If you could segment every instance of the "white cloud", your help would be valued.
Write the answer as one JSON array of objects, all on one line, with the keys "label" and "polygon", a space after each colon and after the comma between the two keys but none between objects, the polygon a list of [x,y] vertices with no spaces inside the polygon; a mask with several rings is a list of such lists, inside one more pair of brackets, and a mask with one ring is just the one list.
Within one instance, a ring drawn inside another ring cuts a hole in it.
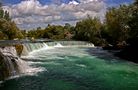
[{"label": "white cloud", "polygon": [[78,0],[82,3],[86,3],[95,2],[101,1],[99,0]]},{"label": "white cloud", "polygon": [[73,0],[69,2],[69,4],[78,5],[79,3],[74,0]]},{"label": "white cloud", "polygon": [[104,4],[103,0],[79,0],[79,3],[74,0],[70,1],[68,4],[62,3],[61,5],[61,0],[57,0],[54,2],[59,4],[42,5],[38,0],[24,0],[26,1],[21,1],[20,3],[10,6],[3,6],[4,9],[8,11],[13,18],[13,19],[16,23],[24,26],[29,24],[33,24],[44,23],[51,23],[59,21],[59,22],[63,21],[73,21],[80,20],[87,17],[87,15],[89,15],[93,17],[97,16],[101,18],[103,17],[102,13],[103,14],[105,10],[105,2]]}]

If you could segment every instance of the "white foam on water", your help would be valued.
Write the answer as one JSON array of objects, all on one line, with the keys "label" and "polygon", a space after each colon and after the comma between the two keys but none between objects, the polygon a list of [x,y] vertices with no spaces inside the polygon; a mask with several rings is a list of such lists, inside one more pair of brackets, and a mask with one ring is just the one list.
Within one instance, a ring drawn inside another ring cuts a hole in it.
[{"label": "white foam on water", "polygon": [[91,47],[95,47],[94,44],[90,43],[85,46]]},{"label": "white foam on water", "polygon": [[35,53],[39,52],[43,50],[54,49],[53,47],[43,47],[43,48],[36,50],[33,51],[28,54],[31,55],[34,53]]},{"label": "white foam on water", "polygon": [[30,67],[24,75],[29,75],[33,76],[38,74],[39,72],[48,71],[44,68],[40,67],[31,67],[31,69]]},{"label": "white foam on water", "polygon": [[49,48],[49,46],[45,43],[43,43],[45,48]]},{"label": "white foam on water", "polygon": [[[84,52],[86,51],[79,50],[78,52],[78,49],[72,48],[69,47],[94,47],[94,45],[90,43],[82,43],[82,46],[81,44],[77,44],[73,43],[73,44],[70,43],[64,46],[62,45],[63,43],[62,44],[60,42],[58,43],[57,44],[52,46],[47,46],[50,44],[42,43],[41,44],[41,48],[36,49],[32,49],[34,50],[30,52],[29,53],[27,56],[22,56],[22,58],[27,59],[34,60],[39,60],[37,61],[35,62],[31,61],[27,61],[29,67],[27,67],[29,68],[25,70],[28,70],[24,72],[27,72],[24,74],[30,75],[34,75],[38,73],[38,72],[47,71],[45,68],[39,67],[32,67],[31,65],[35,66],[33,65],[35,64],[50,64],[59,65],[59,63],[51,62],[44,62],[38,61],[41,60],[54,60],[52,59],[57,60],[66,58],[63,56],[73,56],[80,57],[84,57],[88,56],[88,53]],[[84,65],[77,64],[77,66],[82,67],[87,67]],[[65,49],[60,49],[61,46],[62,48],[65,47],[63,48]],[[66,49],[68,50],[63,50]]]},{"label": "white foam on water", "polygon": [[[13,76],[10,77],[5,80],[8,80],[18,78],[22,76],[27,76],[25,75],[30,76],[38,76],[36,75],[40,72],[47,71],[45,68],[39,67],[31,67],[29,66],[27,70],[24,72],[20,74]],[[1,80],[0,83],[3,83]]]},{"label": "white foam on water", "polygon": [[[47,70],[45,68],[39,67],[34,67],[30,66],[35,64],[33,63],[32,63],[29,61],[24,61],[22,59],[20,63],[24,63],[25,64],[21,64],[20,68],[22,72],[21,71],[21,75],[37,75],[37,73]],[[38,61],[37,63],[39,63]]]},{"label": "white foam on water", "polygon": [[4,81],[0,81],[0,84],[4,83],[2,82]]},{"label": "white foam on water", "polygon": [[51,62],[47,62],[43,64],[47,64],[56,65],[61,65],[61,63],[57,63],[53,61]]},{"label": "white foam on water", "polygon": [[75,65],[81,67],[86,68],[87,66],[83,64],[77,64]]},{"label": "white foam on water", "polygon": [[59,43],[56,43],[58,44],[53,47],[65,47]]},{"label": "white foam on water", "polygon": [[32,65],[37,64],[42,64],[42,62],[37,62],[27,61],[23,61],[22,59],[22,63],[25,63],[21,65],[21,70],[22,68],[21,72],[22,70],[21,75],[21,76],[24,75],[22,76],[27,75],[29,75],[34,76],[32,75],[37,75],[37,73],[45,71],[47,71],[45,68],[32,66]]}]

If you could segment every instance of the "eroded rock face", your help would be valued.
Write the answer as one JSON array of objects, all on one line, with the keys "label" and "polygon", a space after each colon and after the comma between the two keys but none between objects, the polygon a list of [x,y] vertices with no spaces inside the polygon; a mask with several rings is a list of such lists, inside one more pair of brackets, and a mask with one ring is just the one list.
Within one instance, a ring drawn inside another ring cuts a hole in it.
[{"label": "eroded rock face", "polygon": [[7,46],[9,47],[0,47],[0,80],[3,80],[8,78],[9,77],[19,74],[21,71],[20,70],[20,66],[19,65],[20,59],[17,55],[17,53],[15,47],[11,46]]},{"label": "eroded rock face", "polygon": [[23,49],[23,45],[22,44],[19,44],[15,45],[15,48],[18,56],[21,56]]}]

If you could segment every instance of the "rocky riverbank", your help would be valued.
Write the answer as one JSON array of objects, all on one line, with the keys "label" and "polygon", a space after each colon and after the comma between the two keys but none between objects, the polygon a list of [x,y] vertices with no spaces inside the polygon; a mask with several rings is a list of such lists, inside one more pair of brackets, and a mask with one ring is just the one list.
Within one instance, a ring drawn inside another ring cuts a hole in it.
[{"label": "rocky riverbank", "polygon": [[120,48],[121,47],[116,46],[112,46],[110,45],[102,48],[105,50],[109,50],[118,51],[119,49],[119,52],[115,53],[115,56],[117,56],[123,59],[133,62],[138,63],[138,38],[134,38],[136,39],[132,38],[134,39],[128,41],[129,44]]},{"label": "rocky riverbank", "polygon": [[124,59],[127,60],[137,63],[138,63],[138,39],[137,39],[133,41],[132,41],[130,45],[127,46],[118,53],[115,55],[119,56],[119,57]]}]

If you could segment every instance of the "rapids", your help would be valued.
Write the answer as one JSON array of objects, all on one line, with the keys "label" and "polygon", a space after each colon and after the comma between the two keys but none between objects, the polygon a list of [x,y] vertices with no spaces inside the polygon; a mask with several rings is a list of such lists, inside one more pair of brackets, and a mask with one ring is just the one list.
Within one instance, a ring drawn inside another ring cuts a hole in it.
[{"label": "rapids", "polygon": [[[138,90],[138,65],[134,63],[122,60],[116,57],[115,57],[110,53],[101,49],[102,48],[96,47],[89,47],[90,44],[85,47],[84,46],[84,45],[75,47],[70,45],[66,46],[67,44],[68,43],[63,44],[51,43],[47,44],[43,45],[39,45],[40,49],[32,51],[31,46],[27,46],[30,51],[27,56],[25,56],[21,57],[27,61],[31,67],[40,68],[44,68],[43,70],[33,75],[27,75],[20,77],[8,80],[1,84],[0,89],[1,90],[124,90]],[[34,49],[38,47],[34,47],[33,45],[33,49]]]}]

